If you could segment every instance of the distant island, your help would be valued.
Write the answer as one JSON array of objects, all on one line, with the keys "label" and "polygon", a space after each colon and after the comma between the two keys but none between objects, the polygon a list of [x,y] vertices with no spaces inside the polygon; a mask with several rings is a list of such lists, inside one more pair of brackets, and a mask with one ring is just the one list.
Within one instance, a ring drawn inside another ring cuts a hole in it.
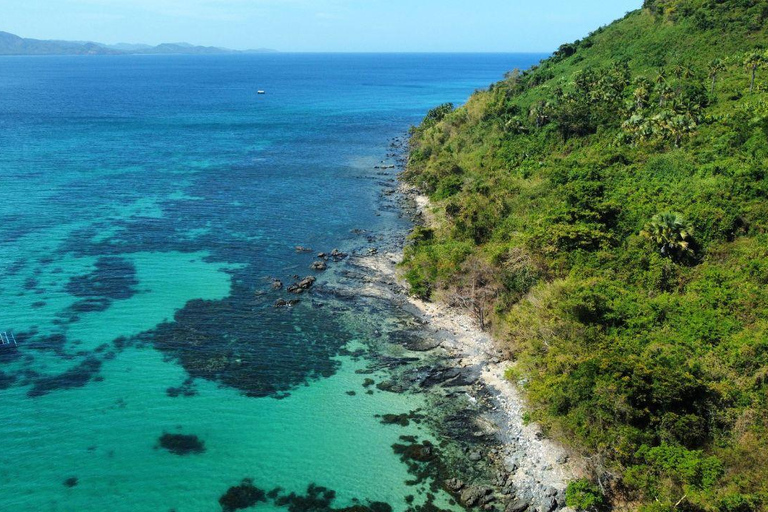
[{"label": "distant island", "polygon": [[226,54],[276,53],[276,50],[268,49],[258,49],[241,51],[218,47],[198,46],[187,43],[164,43],[156,46],[141,44],[120,43],[111,45],[96,42],[45,40],[41,40],[25,38],[6,32],[0,31],[0,55],[201,55]]}]

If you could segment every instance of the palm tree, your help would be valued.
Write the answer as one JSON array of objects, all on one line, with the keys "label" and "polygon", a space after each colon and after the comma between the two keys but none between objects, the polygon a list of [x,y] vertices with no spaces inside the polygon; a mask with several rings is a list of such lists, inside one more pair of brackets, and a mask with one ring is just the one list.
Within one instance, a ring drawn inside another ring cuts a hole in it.
[{"label": "palm tree", "polygon": [[635,82],[636,87],[633,93],[634,104],[635,110],[643,110],[645,107],[650,97],[650,90],[651,88],[650,83],[647,79],[643,77],[639,77]]},{"label": "palm tree", "polygon": [[550,103],[545,101],[539,101],[533,105],[530,109],[529,114],[530,118],[534,121],[536,128],[542,128],[548,122],[550,117],[551,107]]},{"label": "palm tree", "polygon": [[717,58],[710,62],[708,69],[710,77],[712,81],[711,90],[711,94],[714,95],[716,86],[717,77],[719,73],[725,70],[725,64],[721,59]]},{"label": "palm tree", "polygon": [[754,51],[746,54],[744,58],[744,65],[747,70],[752,72],[751,73],[750,93],[753,93],[756,75],[757,70],[765,65],[766,61],[766,57],[765,53],[761,53],[758,51]]},{"label": "palm tree", "polygon": [[659,95],[659,108],[664,107],[666,100],[672,97],[674,91],[668,83],[664,82],[660,82],[657,86],[657,90]]},{"label": "palm tree", "polygon": [[692,255],[693,251],[690,246],[692,239],[692,229],[690,225],[680,213],[666,212],[655,215],[650,222],[646,224],[640,235],[650,240],[659,246],[661,254],[666,257],[673,257],[681,255]]}]

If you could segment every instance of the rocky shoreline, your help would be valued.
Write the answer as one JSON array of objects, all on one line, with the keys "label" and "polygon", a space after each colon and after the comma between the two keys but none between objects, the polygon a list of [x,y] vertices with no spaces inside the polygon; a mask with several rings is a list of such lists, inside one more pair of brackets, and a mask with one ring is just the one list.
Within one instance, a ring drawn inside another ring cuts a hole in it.
[{"label": "rocky shoreline", "polygon": [[[403,230],[380,233],[356,230],[361,240],[346,249],[350,252],[317,253],[309,269],[325,275],[319,282],[313,277],[292,276],[295,282],[286,289],[288,296],[306,294],[314,307],[322,307],[335,300],[359,310],[383,308],[396,311],[398,318],[387,328],[371,325],[370,338],[382,340],[384,348],[373,371],[386,368],[390,379],[375,383],[369,378],[366,392],[422,393],[426,398],[430,414],[412,410],[408,415],[382,414],[382,424],[405,425],[410,421],[425,422],[441,441],[436,447],[428,441],[401,436],[403,443],[392,446],[414,475],[414,485],[430,485],[432,497],[438,489],[446,490],[463,508],[502,512],[547,512],[566,510],[565,493],[568,482],[583,472],[583,465],[563,448],[545,437],[537,426],[526,421],[524,400],[516,386],[503,376],[510,363],[503,360],[492,338],[465,312],[438,302],[426,302],[409,296],[407,287],[398,270],[406,240]],[[397,174],[404,164],[405,139],[396,139],[391,146],[392,151],[371,176],[381,187],[379,209],[423,224],[432,222],[427,198],[399,182]],[[294,306],[300,299],[279,299],[274,307]],[[428,499],[427,506],[414,509],[427,511],[439,509]],[[315,253],[309,248],[298,246],[296,252]],[[283,282],[275,279],[273,289],[282,290]]]},{"label": "rocky shoreline", "polygon": [[[509,512],[566,510],[565,493],[568,482],[584,473],[584,464],[557,443],[544,437],[537,425],[526,421],[525,402],[517,386],[504,377],[510,362],[504,361],[491,335],[482,331],[476,321],[465,312],[440,302],[426,302],[411,296],[397,268],[402,259],[405,240],[390,240],[389,246],[373,254],[353,255],[349,264],[370,271],[372,278],[366,283],[365,293],[391,301],[414,316],[420,325],[418,337],[405,337],[402,343],[407,349],[430,353],[431,358],[440,362],[418,385],[437,384],[446,390],[446,401],[460,394],[476,407],[471,421],[484,432],[487,441],[477,449],[465,448],[466,462],[488,461],[493,479],[486,485],[467,485],[456,478],[444,483],[446,488],[455,495],[464,506]],[[382,197],[389,201],[397,201],[405,213],[410,215],[416,224],[434,223],[427,198],[398,180],[394,193],[391,188],[383,190]],[[401,155],[405,155],[405,143],[396,139],[392,146],[401,148]],[[443,430],[451,426],[437,424],[436,429]],[[402,156],[398,162],[400,169],[405,164]],[[400,377],[408,380],[408,374]]]},{"label": "rocky shoreline", "polygon": [[[507,366],[490,336],[480,330],[475,321],[466,314],[444,304],[425,302],[409,296],[396,270],[402,253],[387,251],[368,257],[353,257],[351,264],[372,270],[380,278],[367,283],[364,293],[393,301],[421,322],[418,336],[401,341],[405,348],[428,354],[437,364],[430,370],[403,372],[395,378],[392,386],[397,390],[418,386],[443,389],[444,402],[461,396],[475,406],[473,411],[462,411],[459,417],[444,416],[434,427],[439,431],[456,430],[458,426],[440,423],[455,421],[466,422],[463,429],[475,429],[470,435],[483,439],[464,452],[466,459],[463,463],[482,462],[489,464],[491,482],[467,485],[455,478],[445,486],[458,495],[461,503],[469,507],[481,505],[486,510],[503,510],[507,512],[537,511],[548,512],[565,508],[565,488],[581,469],[564,448],[544,437],[538,427],[525,421],[525,404],[519,390],[503,376]],[[437,410],[446,408],[444,403],[435,405]],[[459,474],[468,472],[465,467]]]}]

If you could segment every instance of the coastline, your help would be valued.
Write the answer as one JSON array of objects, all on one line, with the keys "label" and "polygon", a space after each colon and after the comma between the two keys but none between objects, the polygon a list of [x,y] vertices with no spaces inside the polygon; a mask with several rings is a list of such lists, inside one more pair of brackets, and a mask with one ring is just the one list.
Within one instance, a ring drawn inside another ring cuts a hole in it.
[{"label": "coastline", "polygon": [[[427,341],[418,351],[428,353],[442,361],[447,367],[462,370],[471,384],[464,391],[470,402],[479,404],[480,420],[494,439],[497,448],[488,448],[487,453],[471,452],[465,454],[472,460],[480,456],[488,459],[496,468],[493,492],[498,494],[497,502],[503,504],[505,512],[520,512],[524,510],[549,511],[566,509],[565,492],[568,482],[583,474],[585,465],[560,445],[544,437],[538,425],[525,421],[525,401],[520,390],[503,376],[509,362],[503,360],[494,340],[465,312],[442,302],[426,302],[410,295],[398,265],[403,259],[404,240],[397,240],[373,254],[352,254],[350,263],[368,271],[373,276],[363,286],[362,294],[390,301],[414,316],[427,336]],[[403,211],[412,211],[415,222],[432,223],[429,199],[400,181],[397,191]],[[461,481],[461,488],[453,489],[464,505],[471,506],[460,491],[466,489]],[[392,199],[390,190],[387,195]]]}]

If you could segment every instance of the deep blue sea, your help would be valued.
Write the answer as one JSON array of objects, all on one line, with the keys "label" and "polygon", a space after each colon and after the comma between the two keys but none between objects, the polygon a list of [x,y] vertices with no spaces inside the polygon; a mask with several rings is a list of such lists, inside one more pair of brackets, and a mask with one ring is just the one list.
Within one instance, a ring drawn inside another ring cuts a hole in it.
[{"label": "deep blue sea", "polygon": [[[451,498],[430,491],[429,481],[414,483],[413,469],[393,447],[404,439],[441,443],[425,422],[386,426],[377,415],[409,413],[426,406],[418,393],[392,393],[375,387],[388,377],[381,356],[408,358],[408,352],[387,337],[399,312],[335,294],[351,258],[329,262],[326,273],[309,269],[319,251],[357,254],[407,233],[410,221],[384,191],[393,188],[396,169],[376,169],[396,163],[391,143],[438,103],[463,103],[473,91],[501,78],[506,71],[533,65],[542,55],[375,55],[269,54],[238,56],[0,57],[0,332],[13,332],[19,346],[0,346],[0,511],[210,511],[247,509],[327,510],[365,504],[377,512],[410,509],[426,502],[452,509]],[[310,274],[318,279],[311,291],[296,296],[285,289]],[[279,300],[300,299],[294,307],[272,307]]]}]

